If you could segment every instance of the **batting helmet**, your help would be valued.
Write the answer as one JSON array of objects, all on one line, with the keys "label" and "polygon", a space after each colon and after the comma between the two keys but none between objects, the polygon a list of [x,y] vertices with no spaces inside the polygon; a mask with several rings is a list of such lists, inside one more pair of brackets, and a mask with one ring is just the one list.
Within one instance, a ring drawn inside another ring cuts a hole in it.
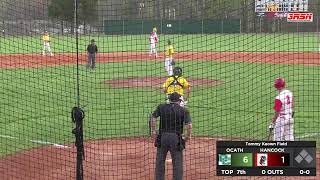
[{"label": "batting helmet", "polygon": [[176,76],[181,76],[182,74],[182,68],[179,67],[175,67],[173,70],[173,75]]},{"label": "batting helmet", "polygon": [[284,78],[280,77],[276,79],[274,83],[274,87],[277,89],[283,89],[285,86],[285,82]]}]

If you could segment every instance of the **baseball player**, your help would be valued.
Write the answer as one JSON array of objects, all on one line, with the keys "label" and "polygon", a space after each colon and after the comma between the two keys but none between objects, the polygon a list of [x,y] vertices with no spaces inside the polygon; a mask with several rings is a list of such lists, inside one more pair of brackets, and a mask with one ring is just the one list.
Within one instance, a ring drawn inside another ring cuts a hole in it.
[{"label": "baseball player", "polygon": [[155,28],[154,26],[152,33],[151,31],[149,39],[150,45],[150,51],[149,56],[152,56],[154,54],[157,59],[157,53],[156,46],[158,42],[158,37],[156,32],[157,32],[156,26]]},{"label": "baseball player", "polygon": [[[176,92],[180,95],[181,95],[181,102],[180,104],[183,108],[187,103],[190,95],[191,87],[187,80],[182,76],[182,69],[179,67],[175,67],[173,70],[173,75],[167,78],[167,79],[165,83],[163,83],[163,90],[165,94],[166,92],[167,98],[173,93]],[[186,96],[184,96],[184,90],[186,90]]]},{"label": "baseball player", "polygon": [[278,90],[278,94],[275,99],[274,106],[275,113],[269,128],[274,128],[274,135],[273,140],[276,141],[294,141],[294,121],[293,117],[294,111],[293,112],[294,104],[294,100],[293,93],[285,88],[285,79],[280,77],[276,79],[274,83],[274,87]]},{"label": "baseball player", "polygon": [[46,54],[47,51],[50,55],[51,56],[53,56],[53,54],[50,47],[50,37],[47,31],[46,30],[43,36],[42,35],[43,45],[43,53],[42,53],[44,57]]},{"label": "baseball player", "polygon": [[173,56],[174,52],[173,45],[172,45],[170,40],[168,40],[165,52],[165,69],[170,77],[171,76],[173,75],[173,67],[174,63]]},{"label": "baseball player", "polygon": [[96,66],[96,56],[98,52],[98,49],[94,39],[92,39],[90,44],[87,47],[87,57],[88,55],[87,68],[89,68],[94,69]]}]

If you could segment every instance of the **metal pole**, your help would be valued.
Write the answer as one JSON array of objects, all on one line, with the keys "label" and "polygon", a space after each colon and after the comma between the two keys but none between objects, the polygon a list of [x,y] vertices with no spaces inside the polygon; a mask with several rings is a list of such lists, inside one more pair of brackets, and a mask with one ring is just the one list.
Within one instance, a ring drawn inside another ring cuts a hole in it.
[{"label": "metal pole", "polygon": [[144,20],[142,18],[141,23],[141,34],[145,33],[144,32],[143,29],[144,31]]},{"label": "metal pole", "polygon": [[260,16],[259,21],[259,28],[260,34],[262,31],[261,23],[262,19]]},{"label": "metal pole", "polygon": [[108,34],[106,32],[105,22],[104,21],[104,16],[102,19],[102,24],[103,28],[102,26],[104,34]]},{"label": "metal pole", "polygon": [[202,22],[202,26],[201,30],[203,30],[201,32],[203,35],[204,31],[204,24],[203,19],[202,17],[201,24]]},{"label": "metal pole", "polygon": [[[80,126],[78,133],[76,133],[76,144],[77,150],[76,169],[76,179],[79,180],[83,180],[83,163],[84,155],[83,140],[83,136],[82,121],[77,123],[79,128]],[[77,71],[76,69],[77,75],[77,106],[79,109],[80,105],[80,83],[79,63],[79,43],[78,24],[78,10],[79,0],[74,0],[74,15],[76,34],[76,54],[77,60],[76,58],[77,66]]]},{"label": "metal pole", "polygon": [[318,16],[317,18],[317,31],[319,34],[319,20],[320,18]]},{"label": "metal pole", "polygon": [[75,34],[77,30],[77,0],[74,0],[74,27],[73,30]]},{"label": "metal pole", "polygon": [[125,33],[125,30],[124,25],[125,27],[124,22],[124,20],[122,20],[122,35],[126,34]]},{"label": "metal pole", "polygon": [[241,17],[240,20],[240,28],[239,26],[240,30],[240,33],[242,33],[241,26],[242,26]]},{"label": "metal pole", "polygon": [[221,33],[225,32],[224,31],[224,28],[223,30],[224,27],[223,26],[224,24],[222,19],[221,21]]}]

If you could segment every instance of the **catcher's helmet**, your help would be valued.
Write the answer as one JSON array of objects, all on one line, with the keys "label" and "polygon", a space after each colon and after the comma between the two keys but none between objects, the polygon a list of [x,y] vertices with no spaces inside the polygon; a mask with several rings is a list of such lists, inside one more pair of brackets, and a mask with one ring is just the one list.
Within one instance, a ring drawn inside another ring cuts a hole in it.
[{"label": "catcher's helmet", "polygon": [[276,79],[274,83],[274,87],[277,89],[281,89],[285,87],[285,82],[284,78],[280,77]]},{"label": "catcher's helmet", "polygon": [[181,95],[179,93],[175,92],[169,95],[169,100],[172,102],[176,102],[181,101],[180,97],[181,99]]},{"label": "catcher's helmet", "polygon": [[181,76],[182,74],[182,68],[179,67],[175,67],[173,70],[173,75],[176,76]]}]

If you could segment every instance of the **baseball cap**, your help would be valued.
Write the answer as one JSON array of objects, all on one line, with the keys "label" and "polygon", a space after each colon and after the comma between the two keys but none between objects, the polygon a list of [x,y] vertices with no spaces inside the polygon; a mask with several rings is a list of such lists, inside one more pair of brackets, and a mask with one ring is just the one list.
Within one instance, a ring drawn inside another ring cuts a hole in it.
[{"label": "baseball cap", "polygon": [[277,89],[283,89],[285,86],[285,82],[284,78],[280,77],[279,77],[275,80],[274,85],[274,87]]},{"label": "baseball cap", "polygon": [[169,100],[172,102],[176,102],[181,101],[180,97],[181,99],[181,95],[176,92],[175,92],[171,94],[170,93]]}]

